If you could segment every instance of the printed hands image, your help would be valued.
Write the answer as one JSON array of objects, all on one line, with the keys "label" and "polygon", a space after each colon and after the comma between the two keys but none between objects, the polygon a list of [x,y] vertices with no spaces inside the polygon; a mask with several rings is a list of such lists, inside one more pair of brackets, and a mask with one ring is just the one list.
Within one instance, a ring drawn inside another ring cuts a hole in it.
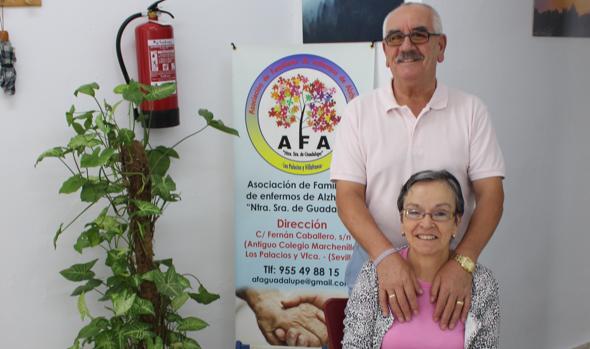
[{"label": "printed hands image", "polygon": [[321,347],[327,343],[327,331],[323,311],[323,305],[327,297],[320,295],[289,295],[278,290],[245,288],[237,291],[236,295],[247,303],[255,315],[258,326],[266,340],[269,344],[304,347]]}]

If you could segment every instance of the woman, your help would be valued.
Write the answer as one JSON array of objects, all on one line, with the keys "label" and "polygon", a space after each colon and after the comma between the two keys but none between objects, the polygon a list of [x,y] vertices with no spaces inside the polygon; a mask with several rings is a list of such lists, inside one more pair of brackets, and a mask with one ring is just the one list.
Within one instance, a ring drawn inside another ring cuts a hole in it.
[{"label": "woman", "polygon": [[[498,348],[499,322],[498,284],[490,270],[478,264],[473,272],[472,303],[466,322],[461,323],[452,330],[441,330],[433,319],[434,305],[429,302],[431,284],[437,272],[453,255],[450,249],[450,243],[460,223],[464,208],[464,203],[460,186],[456,178],[448,171],[423,171],[412,175],[402,188],[397,203],[400,214],[402,232],[409,245],[398,252],[412,267],[424,292],[418,299],[420,312],[408,322],[399,322],[394,319],[392,312],[386,317],[381,314],[378,298],[378,285],[375,267],[370,260],[364,265],[348,302],[346,312],[343,348],[403,349],[414,348],[426,349],[431,348],[443,349],[452,348]],[[464,306],[463,300],[457,300],[457,306]]]}]

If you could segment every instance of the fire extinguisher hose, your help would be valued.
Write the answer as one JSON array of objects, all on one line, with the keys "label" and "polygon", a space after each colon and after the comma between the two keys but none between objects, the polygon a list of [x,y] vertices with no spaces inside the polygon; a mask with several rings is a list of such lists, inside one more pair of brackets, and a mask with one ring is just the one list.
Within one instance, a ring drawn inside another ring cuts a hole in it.
[{"label": "fire extinguisher hose", "polygon": [[133,20],[144,16],[140,11],[128,17],[121,25],[118,31],[116,38],[116,51],[119,65],[126,83],[130,83],[130,79],[126,68],[123,59],[121,49],[121,41],[123,33],[127,25]]}]

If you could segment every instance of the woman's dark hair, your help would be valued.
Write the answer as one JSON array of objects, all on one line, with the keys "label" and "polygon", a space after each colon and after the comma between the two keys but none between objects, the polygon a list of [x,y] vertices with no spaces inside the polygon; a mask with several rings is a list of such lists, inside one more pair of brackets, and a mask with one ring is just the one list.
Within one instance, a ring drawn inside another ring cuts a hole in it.
[{"label": "woman's dark hair", "polygon": [[415,184],[421,182],[442,181],[448,184],[454,194],[456,207],[455,214],[457,216],[462,216],[464,212],[464,202],[461,187],[456,177],[446,170],[435,171],[431,170],[425,170],[413,174],[402,187],[397,200],[397,205],[400,212],[403,210],[403,205],[409,189]]}]

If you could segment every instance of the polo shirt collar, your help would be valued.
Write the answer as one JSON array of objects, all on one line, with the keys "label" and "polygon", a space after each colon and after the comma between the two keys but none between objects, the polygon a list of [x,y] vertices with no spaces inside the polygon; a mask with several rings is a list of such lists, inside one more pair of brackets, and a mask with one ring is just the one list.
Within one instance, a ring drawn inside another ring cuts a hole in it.
[{"label": "polo shirt collar", "polygon": [[[446,108],[448,101],[448,88],[443,84],[437,81],[437,86],[433,95],[431,99],[427,105],[430,109],[442,109]],[[393,84],[391,83],[386,86],[382,87],[379,92],[382,103],[385,112],[394,109],[398,109],[404,106],[399,105],[397,101],[393,92]]]}]

